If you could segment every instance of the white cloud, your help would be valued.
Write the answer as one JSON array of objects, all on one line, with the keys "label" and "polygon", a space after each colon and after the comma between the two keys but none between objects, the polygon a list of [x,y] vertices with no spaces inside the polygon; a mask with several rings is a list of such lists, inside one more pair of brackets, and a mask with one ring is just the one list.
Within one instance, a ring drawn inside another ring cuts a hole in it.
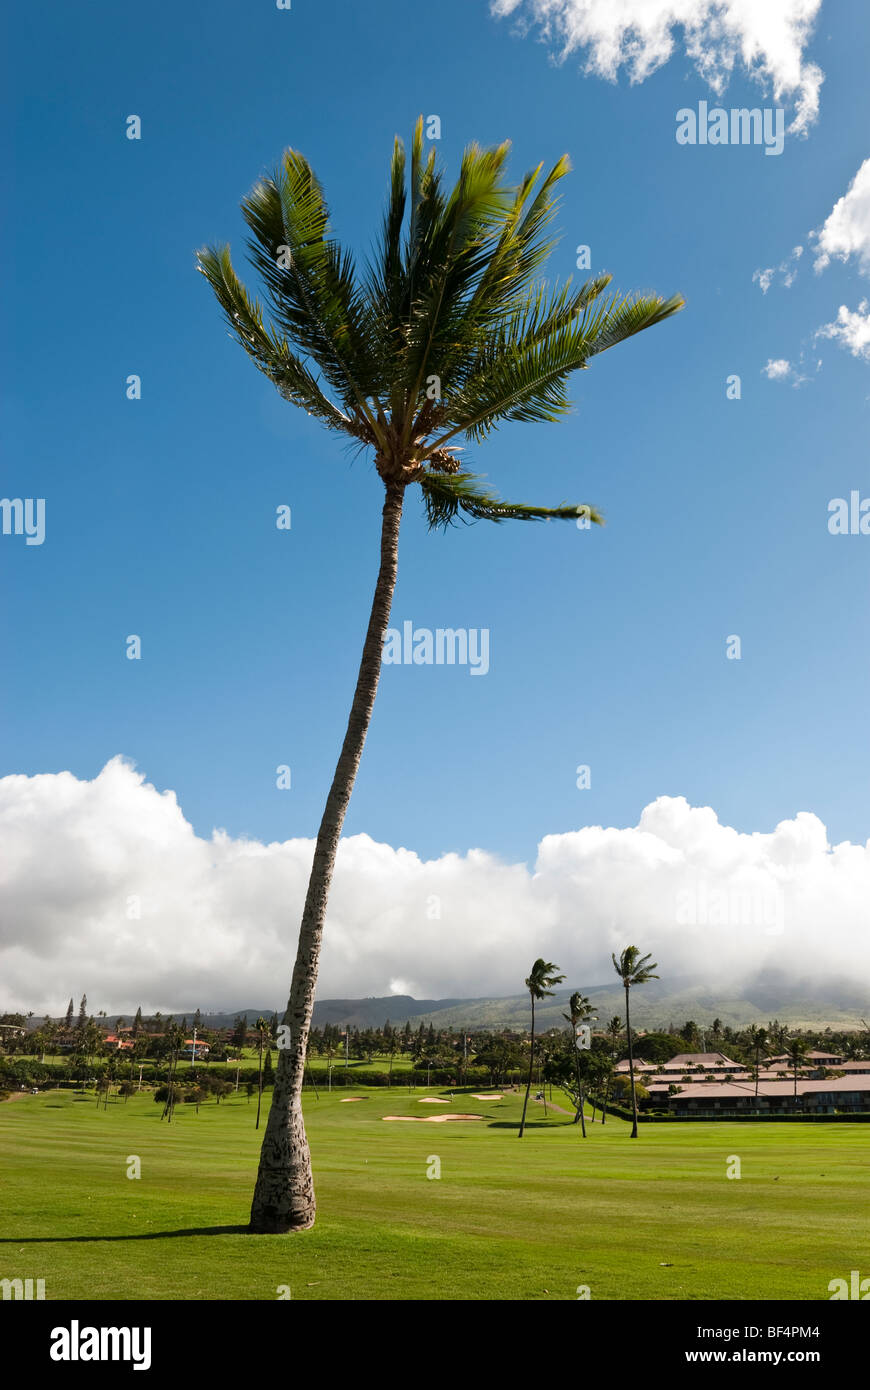
[{"label": "white cloud", "polygon": [[586,71],[613,81],[624,66],[633,82],[641,82],[670,59],[675,47],[674,30],[680,28],[687,53],[714,92],[721,95],[738,63],[773,92],[774,100],[793,99],[796,107],[791,129],[804,134],[818,114],[819,92],[824,77],[818,65],[805,61],[804,54],[822,0],[491,0],[491,11],[497,18],[516,14],[525,28],[539,23],[545,40],[560,43],[562,58],[581,48],[587,51]]},{"label": "white cloud", "polygon": [[870,158],[866,158],[858,170],[847,191],[837,202],[819,231],[813,234],[818,249],[814,267],[818,273],[828,266],[833,256],[845,262],[852,256],[857,257],[860,271],[870,275]]},{"label": "white cloud", "polygon": [[799,245],[794,247],[790,256],[777,267],[769,267],[753,272],[752,281],[759,284],[762,293],[766,294],[774,278],[778,273],[782,275],[784,288],[790,288],[796,278],[798,267],[797,263],[802,255],[804,248]]},{"label": "white cloud", "polygon": [[[429,861],[358,834],[343,841],[331,900],[318,994],[323,998],[409,992],[423,998],[517,993],[534,957],[557,960],[571,984],[611,980],[610,952],[634,941],[660,962],[662,977],[714,972],[717,985],[750,977],[768,965],[823,980],[870,971],[870,844],[828,846],[822,822],[804,811],[767,833],[744,834],[720,824],[711,808],[693,808],[682,798],[661,797],[645,809],[636,828],[587,828],[544,837],[533,872],[478,848]],[[313,846],[308,839],[266,844],[215,833],[207,841],[194,834],[171,791],[161,794],[125,761],[115,758],[90,782],[67,773],[0,778],[0,975],[3,1006],[62,1012],[69,997],[87,992],[91,1009],[203,1010],[283,1005]],[[142,920],[127,920],[128,898],[141,896]]]},{"label": "white cloud", "polygon": [[787,380],[792,374],[792,368],[790,362],[786,359],[769,359],[766,365],[762,370],[769,380]]},{"label": "white cloud", "polygon": [[849,350],[853,356],[870,362],[870,302],[863,300],[855,311],[851,311],[846,305],[840,305],[836,321],[822,326],[817,332],[816,336],[834,339]]}]

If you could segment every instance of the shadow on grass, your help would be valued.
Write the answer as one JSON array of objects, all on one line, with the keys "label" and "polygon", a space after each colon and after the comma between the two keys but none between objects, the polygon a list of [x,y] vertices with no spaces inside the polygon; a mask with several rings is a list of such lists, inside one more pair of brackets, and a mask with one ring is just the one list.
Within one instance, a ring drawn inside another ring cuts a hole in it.
[{"label": "shadow on grass", "polygon": [[[540,1121],[527,1120],[525,1126],[526,1130],[538,1128],[551,1128],[559,1124],[559,1119]],[[510,1129],[519,1132],[519,1121],[494,1121],[489,1122],[487,1127],[494,1128]],[[573,1126],[573,1121],[569,1119],[566,1124]]]},{"label": "shadow on grass", "polygon": [[0,1244],[23,1245],[47,1243],[91,1243],[154,1240],[178,1237],[207,1236],[234,1234],[246,1234],[250,1231],[247,1225],[233,1225],[196,1228],[188,1228],[158,1232],[134,1233],[127,1235],[101,1235],[42,1237],[0,1238]]}]

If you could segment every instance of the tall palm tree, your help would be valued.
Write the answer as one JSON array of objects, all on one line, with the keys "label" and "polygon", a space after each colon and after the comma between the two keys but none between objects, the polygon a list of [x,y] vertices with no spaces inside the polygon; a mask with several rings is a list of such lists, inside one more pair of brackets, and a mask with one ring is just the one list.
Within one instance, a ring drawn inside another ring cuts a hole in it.
[{"label": "tall palm tree", "polygon": [[532,1081],[535,1051],[535,1001],[552,995],[554,991],[549,987],[564,980],[564,975],[556,973],[559,967],[540,958],[535,961],[530,975],[525,981],[525,985],[529,992],[531,1003],[531,1033],[529,1071],[519,1132],[519,1137],[523,1137],[529,1095]]},{"label": "tall palm tree", "polygon": [[577,1033],[579,1029],[597,1018],[589,998],[576,991],[570,996],[568,1012],[561,1015],[571,1026],[571,1046],[575,1063],[579,1105],[575,1123],[579,1117],[583,1137],[586,1138],[583,1086],[578,1049]]},{"label": "tall palm tree", "polygon": [[430,528],[444,528],[458,519],[521,520],[560,518],[599,524],[602,516],[590,505],[539,506],[503,501],[455,457],[460,440],[479,444],[502,422],[559,420],[570,408],[567,380],[600,353],[675,314],[683,300],[649,295],[603,295],[612,277],[602,273],[578,288],[533,283],[554,242],[549,237],[556,188],[571,166],[564,156],[544,175],[540,164],[513,187],[505,182],[508,143],[489,149],[469,145],[454,189],[446,190],[432,150],[424,154],[422,117],[414,130],[409,173],[402,141],[394,141],[387,208],[377,249],[363,274],[334,239],[321,186],[305,157],[290,148],[272,177],[261,179],[241,204],[250,231],[249,256],[265,287],[268,313],[237,278],[227,245],[198,251],[198,261],[238,342],[283,397],[356,446],[371,449],[384,493],[378,575],[346,732],[318,831],[286,1013],[291,1045],[280,1053],[251,1212],[250,1230],[275,1233],[308,1228],[315,1219],[315,1196],[301,1106],[301,1089],[328,898],[343,824],[375,701],[397,570],[398,535],[407,488],[419,487]]},{"label": "tall palm tree", "polygon": [[619,959],[612,953],[612,959],[615,970],[622,980],[626,999],[626,1030],[628,1045],[633,1118],[631,1137],[638,1137],[638,1116],[633,1063],[633,1053],[630,1020],[630,988],[659,977],[653,973],[657,966],[655,962],[650,962],[650,955],[640,956],[639,948],[632,945],[623,950]]}]

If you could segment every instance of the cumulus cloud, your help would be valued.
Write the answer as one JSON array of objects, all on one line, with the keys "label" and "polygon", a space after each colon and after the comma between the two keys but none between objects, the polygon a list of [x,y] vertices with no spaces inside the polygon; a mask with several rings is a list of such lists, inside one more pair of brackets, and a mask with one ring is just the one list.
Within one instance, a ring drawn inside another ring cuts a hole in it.
[{"label": "cumulus cloud", "polygon": [[[634,828],[587,827],[543,838],[534,867],[508,863],[481,848],[426,861],[411,850],[376,842],[364,833],[343,839],[330,906],[318,994],[321,998],[410,993],[420,997],[514,994],[536,955],[559,962],[571,985],[611,981],[610,953],[634,940],[660,962],[663,976],[711,975],[717,986],[748,979],[770,966],[823,980],[864,975],[870,966],[870,845],[828,845],[823,823],[805,811],[767,833],[746,834],[720,824],[712,809],[691,807],[683,797],[662,797],[647,807]],[[265,844],[216,831],[207,840],[196,835],[171,792],[158,792],[132,765],[116,757],[90,782],[65,773],[0,778],[0,981],[0,1005],[59,1013],[85,990],[92,1009],[178,1011],[282,1006],[288,984],[313,845],[308,839]]]},{"label": "cumulus cloud", "polygon": [[559,44],[563,58],[580,49],[587,51],[586,71],[613,81],[624,66],[632,82],[641,82],[670,59],[675,49],[674,31],[680,29],[687,54],[714,92],[721,95],[738,63],[772,92],[776,101],[792,99],[796,107],[791,130],[804,134],[818,115],[819,93],[824,76],[819,67],[803,58],[822,0],[491,0],[491,11],[498,18],[515,15],[525,29],[539,24],[544,40]]},{"label": "cumulus cloud", "polygon": [[870,274],[870,158],[866,158],[845,193],[836,203],[821,228],[813,234],[817,249],[814,267],[817,272],[824,270],[834,256],[844,262],[855,256],[862,273]]},{"label": "cumulus cloud", "polygon": [[815,336],[835,339],[854,356],[870,362],[870,301],[865,299],[859,303],[857,310],[853,311],[844,305],[840,306],[836,320],[821,327]]},{"label": "cumulus cloud", "polygon": [[792,374],[792,368],[790,362],[786,359],[768,359],[766,366],[762,369],[763,373],[771,380],[787,380]]}]

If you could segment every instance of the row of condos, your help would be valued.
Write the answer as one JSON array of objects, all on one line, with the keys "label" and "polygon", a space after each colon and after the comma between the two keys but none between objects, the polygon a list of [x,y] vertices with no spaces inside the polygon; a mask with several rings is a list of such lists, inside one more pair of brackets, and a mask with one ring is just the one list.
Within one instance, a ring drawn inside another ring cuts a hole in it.
[{"label": "row of condos", "polygon": [[678,1094],[670,1094],[667,1086],[648,1086],[650,1094],[673,1113],[711,1116],[754,1112],[771,1115],[796,1113],[823,1114],[870,1112],[870,1074],[817,1080],[777,1081],[759,1080],[756,1096],[755,1081],[697,1082],[682,1086]]},{"label": "row of condos", "polygon": [[[722,1115],[729,1113],[761,1112],[766,1114],[859,1112],[870,1111],[870,1061],[843,1061],[842,1055],[816,1051],[807,1053],[796,1080],[790,1062],[785,1055],[770,1059],[759,1068],[758,1077],[742,1063],[738,1063],[720,1053],[681,1053],[665,1064],[635,1063],[635,1075],[650,1095],[653,1108],[666,1108],[675,1114]],[[627,1058],[616,1065],[617,1074],[629,1072]]]}]

